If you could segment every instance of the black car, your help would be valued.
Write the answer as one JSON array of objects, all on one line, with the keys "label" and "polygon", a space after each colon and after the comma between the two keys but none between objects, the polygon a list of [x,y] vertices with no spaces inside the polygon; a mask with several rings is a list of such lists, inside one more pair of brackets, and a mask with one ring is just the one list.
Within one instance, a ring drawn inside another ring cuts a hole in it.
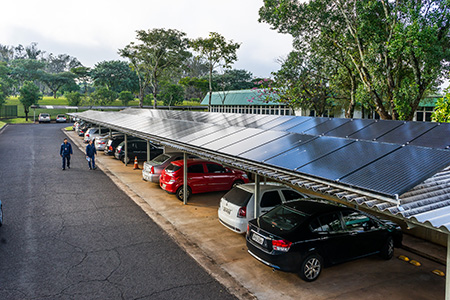
[{"label": "black car", "polygon": [[[133,140],[127,140],[127,163],[134,160],[136,156],[139,161],[147,160],[147,142],[143,140],[139,139]],[[115,152],[115,157],[125,163],[125,150],[124,146],[126,141],[123,141],[116,147]],[[159,155],[163,153],[163,149],[159,148],[152,144],[150,144],[150,159],[152,159]]]},{"label": "black car", "polygon": [[275,269],[290,272],[296,272],[304,281],[313,281],[318,278],[323,267],[378,253],[385,259],[393,258],[394,247],[401,247],[402,233],[400,227],[390,221],[384,221],[363,212],[344,206],[340,206],[320,201],[301,200],[286,203],[276,207],[270,211],[256,219],[249,221],[246,238],[249,253],[261,262]]},{"label": "black car", "polygon": [[124,141],[124,135],[117,135],[119,136],[114,136],[108,140],[105,147],[104,152],[105,155],[114,155],[116,147],[122,142]]}]

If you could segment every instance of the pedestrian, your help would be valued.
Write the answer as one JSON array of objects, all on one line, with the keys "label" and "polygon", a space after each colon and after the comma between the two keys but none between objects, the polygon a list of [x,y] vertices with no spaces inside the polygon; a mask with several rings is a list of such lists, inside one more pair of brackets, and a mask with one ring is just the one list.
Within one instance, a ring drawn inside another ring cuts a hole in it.
[{"label": "pedestrian", "polygon": [[94,169],[94,171],[97,167],[95,165],[95,156],[97,152],[96,151],[95,145],[93,144],[93,140],[89,140],[89,144],[86,147],[86,158],[88,162],[90,171],[91,170]]},{"label": "pedestrian", "polygon": [[70,169],[70,160],[71,156],[73,153],[71,144],[69,143],[67,138],[64,138],[62,145],[61,143],[60,151],[60,155],[62,158],[62,170],[66,170],[65,169],[67,163],[67,168]]}]

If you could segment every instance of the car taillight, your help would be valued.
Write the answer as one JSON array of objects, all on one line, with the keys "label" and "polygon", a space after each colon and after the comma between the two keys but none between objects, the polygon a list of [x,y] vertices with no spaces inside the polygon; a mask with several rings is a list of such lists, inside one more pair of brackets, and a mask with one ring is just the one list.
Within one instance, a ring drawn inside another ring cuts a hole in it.
[{"label": "car taillight", "polygon": [[246,216],[246,207],[243,207],[239,208],[238,214],[237,216],[241,218],[245,218]]},{"label": "car taillight", "polygon": [[154,174],[154,167],[152,165],[150,172],[152,174]]},{"label": "car taillight", "polygon": [[247,230],[246,234],[249,235],[250,231],[250,228],[248,223],[247,226]]},{"label": "car taillight", "polygon": [[272,240],[272,246],[274,250],[285,252],[289,251],[290,248],[292,244],[293,243],[286,240]]},{"label": "car taillight", "polygon": [[86,137],[89,137],[89,135],[90,134],[86,133]]}]

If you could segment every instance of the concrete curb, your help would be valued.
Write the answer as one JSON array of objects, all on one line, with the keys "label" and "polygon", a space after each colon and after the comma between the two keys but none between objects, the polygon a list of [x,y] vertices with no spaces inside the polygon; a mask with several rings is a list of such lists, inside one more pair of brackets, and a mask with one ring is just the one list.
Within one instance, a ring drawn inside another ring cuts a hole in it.
[{"label": "concrete curb", "polygon": [[[197,245],[191,241],[183,234],[171,223],[159,213],[156,211],[128,185],[118,176],[105,167],[96,159],[96,166],[101,170],[112,180],[114,184],[128,195],[154,222],[161,228],[188,254],[212,276],[219,282],[226,287],[228,291],[239,299],[256,299],[258,298],[251,293],[226,271],[222,268]],[[71,137],[66,130],[63,128],[61,129],[71,142],[79,148],[84,153],[84,146],[80,141],[71,139]]]}]

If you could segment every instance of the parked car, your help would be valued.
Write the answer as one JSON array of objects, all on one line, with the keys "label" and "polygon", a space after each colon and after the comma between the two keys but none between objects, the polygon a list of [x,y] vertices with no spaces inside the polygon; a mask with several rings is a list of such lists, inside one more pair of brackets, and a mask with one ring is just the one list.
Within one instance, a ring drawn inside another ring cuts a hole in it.
[{"label": "parked car", "polygon": [[109,129],[107,128],[90,128],[85,132],[84,137],[84,142],[87,143],[91,140],[93,140],[101,135],[109,133]]},{"label": "parked car", "polygon": [[[226,227],[235,232],[242,234],[246,233],[248,221],[254,218],[254,199],[255,183],[249,183],[247,184],[239,185],[233,188],[221,198],[218,213],[219,221]],[[277,205],[294,200],[307,198],[309,197],[293,189],[282,184],[268,182],[270,183],[260,184],[260,191],[259,212],[262,214],[267,212]]]},{"label": "parked car", "polygon": [[[188,165],[187,171],[188,175],[188,192],[187,199],[192,194],[209,192],[230,190],[231,188],[240,184],[248,183],[248,177],[246,173],[242,171],[229,168],[217,163],[198,159],[191,159],[187,161]],[[160,180],[161,188],[170,193],[175,193],[179,200],[183,200],[183,160],[172,161],[161,173]]]},{"label": "parked car", "polygon": [[85,134],[88,129],[91,128],[92,124],[91,123],[83,122],[82,122],[78,128],[78,135],[84,137]]},{"label": "parked car", "polygon": [[[167,165],[173,161],[179,160],[183,159],[183,152],[175,152],[173,153],[164,153],[159,155],[152,160],[144,162],[143,166],[142,175],[144,180],[159,184],[159,181],[161,173],[167,166]],[[193,159],[198,157],[194,155],[188,154],[188,159]]]},{"label": "parked car", "polygon": [[259,261],[275,269],[290,272],[296,272],[304,281],[313,281],[317,279],[324,267],[378,253],[385,259],[393,258],[394,247],[401,247],[402,233],[400,227],[389,221],[384,221],[361,211],[350,208],[317,201],[299,200],[301,201],[292,201],[278,206],[256,219],[249,221],[246,238],[248,252]]},{"label": "parked car", "polygon": [[105,146],[104,153],[106,155],[114,155],[116,147],[122,142],[124,141],[124,135],[116,135],[118,136],[113,136],[113,137],[108,139]]},{"label": "parked car", "polygon": [[[147,160],[147,141],[139,139],[135,139],[133,140],[127,140],[127,159],[125,156],[125,150],[124,146],[126,141],[121,142],[117,147],[115,151],[115,157],[125,163],[125,158],[129,164],[130,161],[134,161],[135,157],[140,161]],[[152,159],[159,155],[163,153],[163,149],[159,148],[152,144],[151,143],[150,159]]]},{"label": "parked car", "polygon": [[66,116],[62,114],[58,114],[56,118],[56,122],[59,123],[65,123],[67,122],[67,118]]},{"label": "parked car", "polygon": [[45,122],[50,123],[51,121],[51,119],[50,114],[46,113],[40,113],[38,117],[38,122],[40,123]]},{"label": "parked car", "polygon": [[108,142],[112,137],[117,136],[123,136],[123,133],[113,132],[110,134],[106,134],[96,137],[94,143],[95,147],[97,151],[104,151]]}]

